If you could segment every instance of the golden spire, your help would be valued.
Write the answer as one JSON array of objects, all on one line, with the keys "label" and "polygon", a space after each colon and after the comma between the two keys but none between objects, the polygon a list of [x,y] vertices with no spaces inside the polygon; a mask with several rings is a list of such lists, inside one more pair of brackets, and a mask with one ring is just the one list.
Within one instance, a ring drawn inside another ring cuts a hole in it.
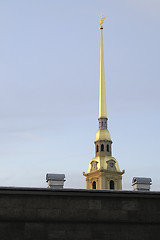
[{"label": "golden spire", "polygon": [[102,17],[102,13],[101,15],[100,24],[101,35],[100,52],[100,77],[99,94],[99,118],[107,118],[106,105],[106,101],[105,84],[105,80],[104,65],[103,48],[103,25],[102,27],[103,22],[106,17]]}]

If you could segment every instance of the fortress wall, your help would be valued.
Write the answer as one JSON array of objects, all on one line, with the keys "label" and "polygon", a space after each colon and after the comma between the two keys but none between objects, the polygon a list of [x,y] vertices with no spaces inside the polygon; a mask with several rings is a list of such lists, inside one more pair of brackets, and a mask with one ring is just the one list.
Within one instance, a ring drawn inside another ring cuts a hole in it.
[{"label": "fortress wall", "polygon": [[0,188],[0,239],[3,240],[21,240],[25,239],[29,240],[76,239],[86,240],[89,239],[97,240],[101,239],[114,240],[124,239],[122,240],[142,239],[140,240],[158,239],[157,237],[160,233],[160,192],[143,192],[121,191],[97,190],[89,190],[67,189],[57,190],[29,188]]}]

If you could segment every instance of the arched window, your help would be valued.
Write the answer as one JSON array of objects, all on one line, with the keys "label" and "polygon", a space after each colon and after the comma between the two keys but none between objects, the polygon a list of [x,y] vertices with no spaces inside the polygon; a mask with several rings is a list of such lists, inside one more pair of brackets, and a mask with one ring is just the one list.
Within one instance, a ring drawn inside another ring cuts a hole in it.
[{"label": "arched window", "polygon": [[96,189],[96,182],[94,180],[92,184],[92,189]]},{"label": "arched window", "polygon": [[99,150],[99,146],[97,144],[96,151],[97,153]]},{"label": "arched window", "polygon": [[101,151],[104,151],[104,144],[101,144]]},{"label": "arched window", "polygon": [[107,144],[107,152],[109,152],[109,144]]},{"label": "arched window", "polygon": [[114,189],[114,181],[112,179],[110,182],[110,189]]}]

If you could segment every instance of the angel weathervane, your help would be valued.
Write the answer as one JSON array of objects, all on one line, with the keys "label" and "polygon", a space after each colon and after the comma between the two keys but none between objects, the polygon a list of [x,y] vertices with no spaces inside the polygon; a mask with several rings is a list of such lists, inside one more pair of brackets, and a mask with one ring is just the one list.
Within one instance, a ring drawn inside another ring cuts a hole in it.
[{"label": "angel weathervane", "polygon": [[101,27],[103,23],[105,18],[106,18],[106,16],[102,17],[103,16],[101,12],[100,21],[100,25]]}]

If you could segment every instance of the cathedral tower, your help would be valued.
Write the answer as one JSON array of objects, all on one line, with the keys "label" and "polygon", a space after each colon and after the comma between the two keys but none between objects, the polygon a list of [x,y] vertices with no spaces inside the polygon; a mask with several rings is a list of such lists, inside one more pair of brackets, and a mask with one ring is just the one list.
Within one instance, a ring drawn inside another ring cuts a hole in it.
[{"label": "cathedral tower", "polygon": [[99,119],[98,117],[99,125],[99,129],[96,134],[95,142],[95,157],[90,161],[87,173],[83,172],[83,174],[86,178],[86,189],[109,189],[122,190],[122,175],[125,171],[124,170],[121,172],[117,161],[112,155],[112,142],[109,131],[107,126],[107,122],[108,118],[107,117],[106,104],[105,81],[104,65],[103,48],[103,27],[102,25],[105,18],[101,16],[100,23],[101,40],[100,45],[100,71],[99,94]]}]

